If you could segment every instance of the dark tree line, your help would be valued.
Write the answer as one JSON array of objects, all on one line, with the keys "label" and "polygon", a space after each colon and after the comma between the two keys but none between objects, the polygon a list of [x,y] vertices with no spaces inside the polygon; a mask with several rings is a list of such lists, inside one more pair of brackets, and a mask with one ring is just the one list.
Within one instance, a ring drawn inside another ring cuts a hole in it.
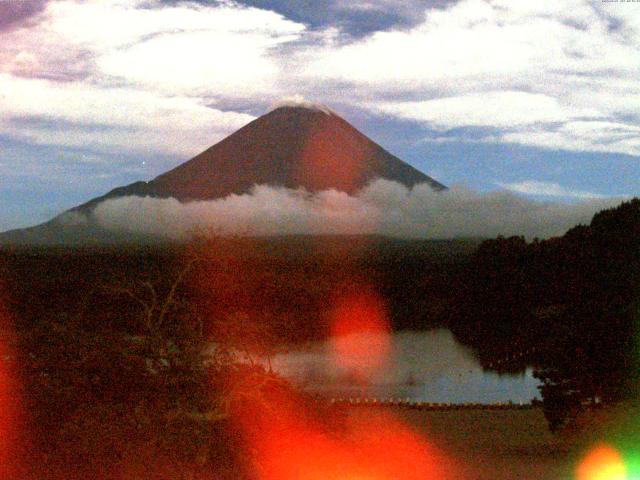
[{"label": "dark tree line", "polygon": [[640,200],[634,199],[617,207],[599,212],[588,226],[576,226],[562,237],[527,243],[523,237],[498,238],[481,244],[459,281],[464,286],[458,310],[452,315],[451,327],[464,342],[475,347],[485,367],[507,372],[521,370],[526,365],[537,365],[536,375],[542,382],[541,390],[546,414],[552,429],[560,428],[586,409],[634,399],[637,393],[638,371],[638,330],[640,287]]}]

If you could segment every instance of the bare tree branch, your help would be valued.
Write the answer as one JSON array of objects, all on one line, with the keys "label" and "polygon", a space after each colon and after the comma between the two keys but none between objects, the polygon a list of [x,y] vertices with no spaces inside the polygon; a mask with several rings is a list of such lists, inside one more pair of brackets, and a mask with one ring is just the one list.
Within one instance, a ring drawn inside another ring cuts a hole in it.
[{"label": "bare tree branch", "polygon": [[174,281],[168,294],[163,304],[157,319],[157,328],[160,328],[164,321],[164,319],[170,306],[174,303],[174,299],[177,289],[182,282],[186,274],[190,271],[194,264],[198,259],[197,257],[192,257],[182,270],[180,271],[178,275]]}]

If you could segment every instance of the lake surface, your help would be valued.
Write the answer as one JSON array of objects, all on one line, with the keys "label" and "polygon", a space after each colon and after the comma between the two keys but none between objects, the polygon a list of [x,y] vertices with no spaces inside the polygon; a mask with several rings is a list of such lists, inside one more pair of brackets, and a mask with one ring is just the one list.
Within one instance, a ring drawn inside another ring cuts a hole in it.
[{"label": "lake surface", "polygon": [[[356,344],[356,358],[351,358],[346,361],[337,354],[335,342],[324,342],[312,343],[290,352],[276,355],[272,361],[273,368],[295,384],[310,392],[332,397],[407,398],[414,401],[457,403],[471,402],[490,403],[503,402],[526,403],[539,396],[538,382],[532,375],[532,368],[520,375],[500,375],[483,371],[471,351],[457,342],[449,330],[439,329],[425,332],[399,332],[381,339],[363,333],[349,339]],[[367,364],[371,359],[375,359],[375,368],[367,367],[365,376],[357,366],[361,363]],[[377,357],[380,351],[388,352],[382,360]]]}]

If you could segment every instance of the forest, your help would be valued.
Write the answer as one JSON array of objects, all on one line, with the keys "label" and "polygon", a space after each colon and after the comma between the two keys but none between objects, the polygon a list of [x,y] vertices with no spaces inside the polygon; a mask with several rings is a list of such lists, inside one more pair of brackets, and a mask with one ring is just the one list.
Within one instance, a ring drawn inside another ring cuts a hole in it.
[{"label": "forest", "polygon": [[604,406],[637,399],[639,363],[638,336],[640,253],[640,200],[634,199],[613,208],[596,213],[589,225],[577,225],[561,237],[527,243],[523,237],[500,238],[484,241],[473,255],[459,282],[465,292],[449,325],[462,341],[475,347],[484,365],[499,371],[522,369],[525,364],[536,366],[550,428],[556,429],[572,421],[585,405]]}]

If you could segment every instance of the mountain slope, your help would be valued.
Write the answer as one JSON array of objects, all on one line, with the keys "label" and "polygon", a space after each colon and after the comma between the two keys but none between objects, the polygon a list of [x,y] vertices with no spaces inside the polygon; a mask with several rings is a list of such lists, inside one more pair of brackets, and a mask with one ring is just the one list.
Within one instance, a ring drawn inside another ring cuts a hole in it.
[{"label": "mountain slope", "polygon": [[[125,196],[147,196],[163,198],[173,197],[181,201],[216,199],[230,195],[247,193],[254,185],[265,184],[296,189],[301,187],[311,192],[333,189],[354,193],[376,178],[392,180],[409,187],[425,182],[438,191],[446,187],[388,152],[337,115],[324,110],[297,106],[278,108],[258,118],[190,160],[148,182],[140,181],[127,186],[117,188],[69,211],[88,214],[101,202],[107,199]],[[0,234],[0,243],[66,243],[77,238],[80,243],[105,241],[109,243],[120,241],[120,237],[90,225],[64,225],[59,216],[47,223],[29,229],[17,230]]]}]

